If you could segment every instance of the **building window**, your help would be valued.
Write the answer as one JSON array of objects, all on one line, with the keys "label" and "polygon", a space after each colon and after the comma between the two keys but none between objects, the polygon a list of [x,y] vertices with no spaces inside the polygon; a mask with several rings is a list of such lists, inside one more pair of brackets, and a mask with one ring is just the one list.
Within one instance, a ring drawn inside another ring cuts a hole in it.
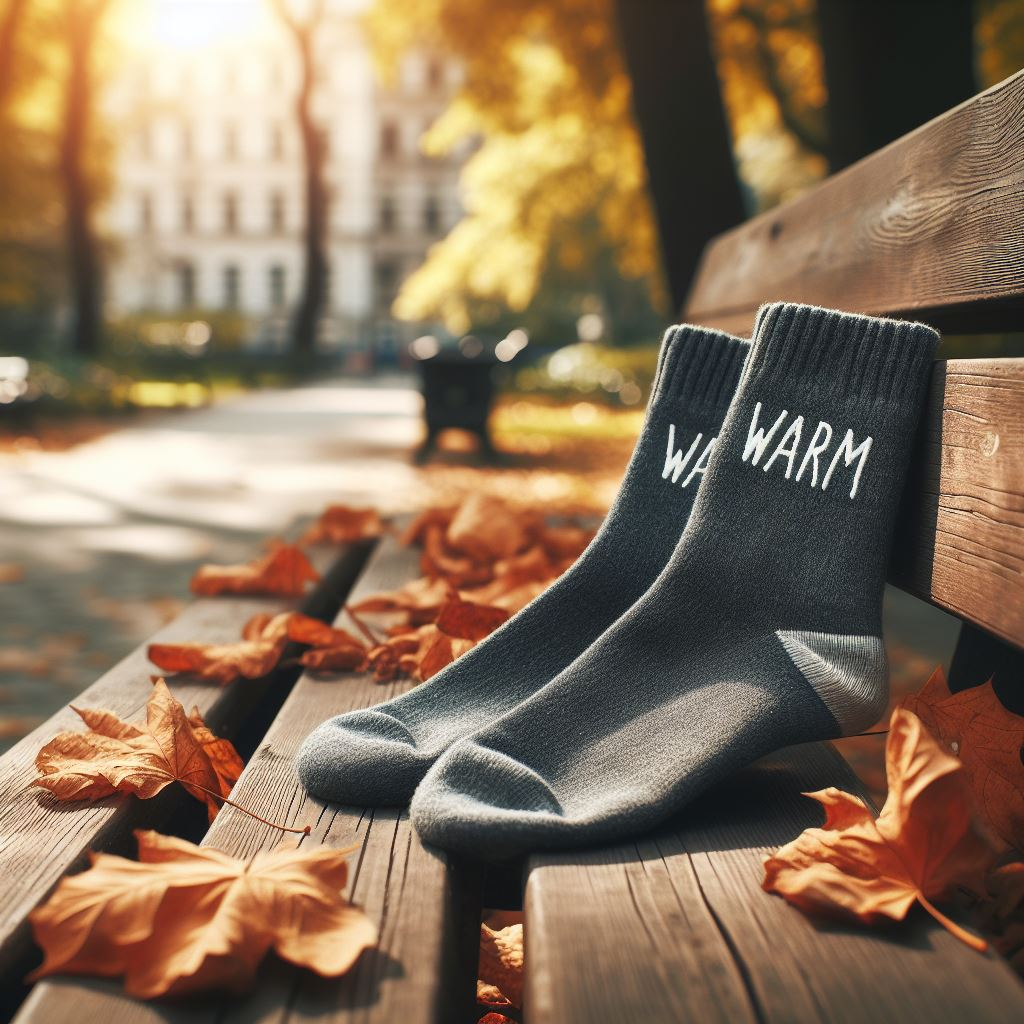
[{"label": "building window", "polygon": [[224,307],[232,310],[239,308],[240,296],[240,271],[237,265],[229,264],[224,269]]},{"label": "building window", "polygon": [[441,228],[441,219],[439,202],[435,196],[428,196],[425,201],[423,211],[423,220],[424,230],[429,234],[436,234],[440,232]]},{"label": "building window", "polygon": [[270,153],[271,159],[278,161],[284,159],[285,153],[285,138],[283,126],[278,123],[271,126],[270,135]]},{"label": "building window", "polygon": [[186,308],[194,307],[196,303],[196,274],[194,265],[186,262],[179,265],[178,270],[178,283],[179,303],[181,307]]},{"label": "building window", "polygon": [[191,233],[194,228],[194,202],[192,196],[187,194],[182,197],[181,208],[181,228],[184,233]]},{"label": "building window", "polygon": [[236,233],[238,229],[238,203],[236,194],[230,192],[225,194],[223,201],[223,225],[225,233],[232,234]]},{"label": "building window", "polygon": [[381,127],[380,142],[380,152],[382,157],[392,159],[397,158],[400,151],[400,142],[398,125],[393,120],[388,120],[383,123]]},{"label": "building window", "polygon": [[273,308],[278,309],[284,306],[285,302],[285,268],[280,265],[274,265],[270,267],[269,276],[269,281],[270,301]]},{"label": "building window", "polygon": [[387,233],[393,232],[396,226],[397,218],[397,213],[394,200],[391,196],[385,196],[381,199],[379,215],[379,226],[381,231]]},{"label": "building window", "polygon": [[153,227],[153,206],[152,197],[147,193],[140,195],[139,206],[139,223],[141,232],[147,234],[151,232]]},{"label": "building window", "polygon": [[270,198],[269,210],[270,230],[274,233],[282,233],[285,229],[285,201],[284,196],[280,193],[273,193]]},{"label": "building window", "polygon": [[233,124],[227,123],[224,128],[224,150],[225,158],[229,160],[233,160],[237,157],[238,145],[237,129]]},{"label": "building window", "polygon": [[398,280],[398,267],[395,261],[390,259],[378,260],[375,271],[375,296],[377,307],[388,309],[393,301],[397,290]]}]

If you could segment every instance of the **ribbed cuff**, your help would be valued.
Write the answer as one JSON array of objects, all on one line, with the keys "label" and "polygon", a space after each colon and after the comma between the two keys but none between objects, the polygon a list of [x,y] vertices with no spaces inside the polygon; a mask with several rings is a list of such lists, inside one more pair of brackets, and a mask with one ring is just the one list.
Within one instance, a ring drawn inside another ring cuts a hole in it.
[{"label": "ribbed cuff", "polygon": [[787,393],[812,391],[816,397],[833,398],[845,405],[905,404],[915,411],[923,397],[939,335],[928,325],[823,309],[819,307],[788,303],[776,303],[763,306],[757,316],[746,384]]},{"label": "ribbed cuff", "polygon": [[655,397],[667,396],[690,407],[724,414],[734,395],[751,346],[746,340],[712,329],[680,324],[669,329],[663,342],[655,390]]}]

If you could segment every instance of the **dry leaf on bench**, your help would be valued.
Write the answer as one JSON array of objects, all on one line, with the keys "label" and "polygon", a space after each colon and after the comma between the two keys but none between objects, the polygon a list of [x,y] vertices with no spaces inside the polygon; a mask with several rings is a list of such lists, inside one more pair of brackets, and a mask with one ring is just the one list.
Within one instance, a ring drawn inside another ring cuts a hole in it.
[{"label": "dry leaf on bench", "polygon": [[63,732],[54,737],[37,753],[36,766],[41,775],[32,784],[45,788],[62,801],[101,799],[115,792],[127,792],[145,800],[156,795],[173,782],[180,782],[192,796],[207,806],[211,821],[221,806],[217,796],[226,796],[243,765],[230,743],[213,735],[195,709],[191,721],[162,679],[157,681],[147,704],[147,723],[144,729],[125,722],[109,711],[75,709],[88,727],[88,732]]},{"label": "dry leaf on bench", "polygon": [[294,545],[274,542],[266,555],[252,562],[233,566],[204,565],[198,569],[191,582],[191,589],[196,595],[211,596],[222,594],[263,595],[298,597],[304,593],[308,582],[316,582],[320,577],[300,548]]},{"label": "dry leaf on bench", "polygon": [[1001,703],[990,683],[951,694],[942,668],[937,668],[921,691],[905,698],[900,704],[918,716],[941,745],[960,760],[970,782],[976,811],[1003,843],[1024,852],[1024,718],[1009,711]]},{"label": "dry leaf on bench", "polygon": [[437,628],[449,637],[470,640],[477,642],[483,639],[505,622],[509,617],[509,613],[503,609],[483,604],[479,604],[456,597],[442,605],[436,621]]},{"label": "dry leaf on bench", "polygon": [[916,901],[963,942],[981,950],[986,944],[945,917],[931,904],[960,885],[981,890],[981,875],[991,860],[991,851],[973,829],[969,783],[961,765],[943,750],[915,715],[898,707],[892,715],[886,749],[889,795],[878,819],[860,799],[834,788],[807,795],[823,804],[827,820],[822,827],[809,829],[765,861],[764,887],[803,909],[842,912],[870,924],[881,918],[903,919]]},{"label": "dry leaf on bench", "polygon": [[48,902],[30,915],[34,936],[46,956],[33,978],[63,973],[125,978],[125,991],[141,999],[219,988],[243,992],[252,986],[258,966],[271,948],[285,960],[332,978],[348,971],[364,949],[376,943],[376,929],[366,916],[340,895],[347,881],[347,850],[290,848],[258,853],[250,862],[158,833],[139,831],[139,862],[105,854],[91,854],[91,869],[63,879]]},{"label": "dry leaf on bench", "polygon": [[190,675],[226,686],[241,677],[249,679],[261,678],[271,672],[279,662],[287,642],[286,636],[277,636],[269,630],[267,638],[253,638],[225,644],[190,643],[170,644],[151,644],[147,649],[147,656],[152,663],[165,672]]},{"label": "dry leaf on bench", "polygon": [[384,525],[377,510],[372,508],[358,508],[337,504],[328,506],[302,537],[302,542],[307,544],[324,542],[335,544],[351,543],[380,537],[384,531]]},{"label": "dry leaf on bench", "polygon": [[499,930],[494,930],[481,923],[479,967],[478,972],[480,982],[497,988],[513,1007],[521,1008],[522,1000],[524,955],[523,924],[514,924]]}]

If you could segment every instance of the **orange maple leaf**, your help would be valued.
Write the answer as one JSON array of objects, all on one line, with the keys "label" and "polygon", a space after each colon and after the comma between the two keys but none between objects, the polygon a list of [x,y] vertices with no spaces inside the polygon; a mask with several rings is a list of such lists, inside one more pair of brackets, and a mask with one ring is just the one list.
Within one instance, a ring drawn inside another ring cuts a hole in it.
[{"label": "orange maple leaf", "polygon": [[1009,711],[1001,703],[990,683],[951,694],[944,673],[939,666],[919,693],[904,698],[900,705],[918,716],[947,751],[960,759],[969,780],[977,812],[1002,843],[1024,852],[1024,718]]},{"label": "orange maple leaf", "polygon": [[290,849],[258,853],[250,862],[157,833],[138,831],[139,861],[92,852],[89,870],[63,879],[47,903],[29,915],[34,934],[46,957],[31,979],[62,973],[124,978],[127,993],[144,999],[216,988],[244,991],[252,986],[258,965],[272,948],[283,959],[331,978],[345,973],[378,936],[366,915],[340,895],[347,881],[347,849]]},{"label": "orange maple leaf", "polygon": [[834,788],[807,795],[824,805],[826,820],[822,827],[809,829],[765,861],[764,890],[777,893],[803,910],[828,910],[844,913],[869,924],[883,917],[902,920],[916,901],[946,928],[971,947],[984,951],[986,944],[947,918],[933,904],[959,885],[981,889],[981,875],[992,859],[992,851],[973,829],[969,786],[961,764],[944,752],[917,717],[905,709],[897,708],[892,715],[886,749],[886,760],[889,795],[877,820],[861,799]]},{"label": "orange maple leaf", "polygon": [[147,722],[144,729],[123,721],[109,711],[75,709],[88,727],[88,732],[61,732],[41,748],[35,760],[40,774],[33,784],[47,789],[61,800],[97,800],[121,791],[147,800],[174,782],[180,782],[193,797],[206,805],[212,821],[243,765],[230,742],[217,737],[205,726],[197,709],[190,720],[163,680],[157,680],[147,705]]},{"label": "orange maple leaf", "polygon": [[372,508],[357,508],[339,504],[334,504],[327,507],[301,538],[303,543],[317,543],[324,542],[336,544],[349,543],[380,537],[384,531],[384,525],[377,510]]},{"label": "orange maple leaf", "polygon": [[296,597],[303,595],[307,583],[319,580],[319,575],[298,546],[274,541],[266,555],[252,562],[239,565],[204,565],[197,570],[189,586],[195,594],[205,596],[224,594],[267,595]]}]

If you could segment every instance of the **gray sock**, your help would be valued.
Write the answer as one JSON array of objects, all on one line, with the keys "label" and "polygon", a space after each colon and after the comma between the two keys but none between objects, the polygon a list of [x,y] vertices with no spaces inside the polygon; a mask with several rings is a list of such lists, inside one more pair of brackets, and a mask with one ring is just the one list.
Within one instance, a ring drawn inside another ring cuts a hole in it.
[{"label": "gray sock", "polygon": [[575,564],[546,591],[485,640],[427,682],[403,696],[372,709],[340,716],[323,723],[306,739],[298,755],[298,773],[307,790],[322,799],[353,804],[406,804],[428,768],[447,747],[504,714],[552,679],[632,605],[663,569],[685,524],[721,422],[734,393],[749,344],[719,332],[685,326],[670,329],[666,334],[644,426],[616,500],[597,535]]},{"label": "gray sock", "polygon": [[586,845],[635,833],[657,824],[719,778],[776,748],[860,731],[877,719],[887,704],[887,671],[881,637],[881,600],[894,520],[937,337],[929,327],[778,303],[761,310],[749,360],[688,524],[667,566],[646,594],[582,656],[529,700],[449,751],[428,774],[412,799],[412,820],[426,842],[472,855],[500,858],[539,848]]}]

